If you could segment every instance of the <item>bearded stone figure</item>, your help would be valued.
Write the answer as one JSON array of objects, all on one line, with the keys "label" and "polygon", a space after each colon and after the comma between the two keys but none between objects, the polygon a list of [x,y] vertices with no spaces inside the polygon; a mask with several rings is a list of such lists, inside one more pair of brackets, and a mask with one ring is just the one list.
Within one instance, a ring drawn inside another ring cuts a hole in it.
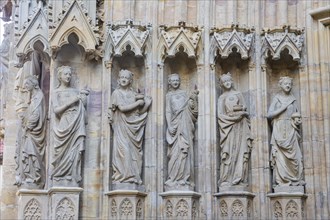
[{"label": "bearded stone figure", "polygon": [[127,70],[121,70],[119,73],[118,86],[111,95],[111,106],[109,109],[109,118],[113,132],[113,147],[112,160],[113,174],[112,178],[113,184],[131,184],[142,185],[142,181],[141,177],[142,167],[143,145],[145,129],[148,114],[148,110],[152,101],[151,97],[143,95],[139,91],[135,92],[132,87],[133,79],[133,73]]},{"label": "bearded stone figure", "polygon": [[195,128],[195,122],[197,121],[198,113],[198,97],[199,91],[196,89],[189,95],[184,91],[180,89],[180,78],[178,74],[172,74],[168,76],[169,91],[166,95],[166,119],[167,123],[166,138],[168,145],[168,151],[167,155],[168,159],[168,178],[165,184],[165,190],[193,190],[194,186],[193,164],[193,143]]},{"label": "bearded stone figure", "polygon": [[252,147],[252,140],[250,132],[250,122],[248,118],[249,115],[241,92],[235,90],[233,86],[233,80],[230,73],[221,75],[220,80],[220,85],[224,91],[218,99],[217,114],[220,133],[220,155],[221,159],[220,166],[220,173],[219,186],[222,187],[239,185],[244,186],[248,186],[249,162],[251,149]]},{"label": "bearded stone figure", "polygon": [[18,176],[16,176],[16,185],[32,189],[42,189],[45,183],[45,170],[44,161],[46,142],[46,112],[45,101],[43,93],[39,87],[38,79],[34,76],[29,76],[24,80],[23,87],[24,90],[29,93],[29,96],[27,104],[27,108],[25,112],[22,116],[22,130],[21,147],[20,156],[17,154],[17,164],[20,171]]},{"label": "bearded stone figure", "polygon": [[62,66],[58,68],[58,76],[59,84],[54,93],[53,102],[53,106],[55,115],[54,138],[54,143],[55,147],[54,152],[54,160],[52,163],[54,167],[52,178],[54,181],[54,185],[69,186],[77,186],[82,179],[81,172],[81,166],[82,154],[84,150],[84,143],[86,135],[85,128],[85,108],[89,91],[85,90],[77,90],[71,86],[72,72],[71,67],[67,66]]},{"label": "bearded stone figure", "polygon": [[272,101],[268,111],[268,118],[271,119],[272,128],[271,147],[271,163],[273,170],[273,174],[275,182],[275,186],[291,186],[304,185],[303,176],[303,170],[302,155],[300,147],[300,140],[299,127],[301,123],[301,117],[298,111],[296,98],[291,94],[292,84],[292,78],[288,77],[281,77],[279,81],[279,86],[282,90],[280,93],[276,94]]}]

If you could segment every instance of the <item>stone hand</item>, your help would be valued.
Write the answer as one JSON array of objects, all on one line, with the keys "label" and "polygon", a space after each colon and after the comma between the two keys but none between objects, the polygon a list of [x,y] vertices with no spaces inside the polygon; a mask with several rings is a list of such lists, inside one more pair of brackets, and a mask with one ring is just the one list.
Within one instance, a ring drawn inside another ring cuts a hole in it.
[{"label": "stone hand", "polygon": [[140,99],[138,100],[137,101],[137,102],[140,107],[144,106],[145,102],[144,99]]},{"label": "stone hand", "polygon": [[144,99],[146,105],[149,106],[151,103],[152,102],[152,98],[150,96],[146,96]]}]

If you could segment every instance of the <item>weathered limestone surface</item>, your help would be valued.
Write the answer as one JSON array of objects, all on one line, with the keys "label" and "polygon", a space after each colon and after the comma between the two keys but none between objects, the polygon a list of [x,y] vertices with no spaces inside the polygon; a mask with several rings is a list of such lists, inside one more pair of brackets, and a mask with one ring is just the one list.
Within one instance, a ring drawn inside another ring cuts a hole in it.
[{"label": "weathered limestone surface", "polygon": [[[0,219],[17,219],[23,216],[35,218],[42,216],[99,219],[122,218],[158,219],[162,218],[187,219],[195,218],[210,219],[242,218],[261,219],[293,218],[300,219],[325,219],[329,217],[330,129],[329,67],[330,53],[330,7],[327,1],[258,0],[244,1],[115,1],[64,0],[18,1],[9,0],[0,2],[1,19],[6,22],[5,36],[0,48],[0,99],[1,142],[4,148],[1,180]],[[30,189],[14,187],[16,172],[15,153],[25,145],[21,118],[34,103],[28,93],[24,92],[24,80],[30,75],[38,77],[38,85],[45,98],[45,160],[34,160],[36,154],[29,154],[28,160],[20,160],[21,167],[28,162],[26,173],[37,171],[38,163],[45,166],[42,183]],[[186,125],[189,138],[177,138],[185,144],[170,144],[165,136],[168,129],[175,133],[174,125],[171,130],[167,118],[168,77],[174,73],[180,73],[180,86],[186,99],[190,91],[197,93],[192,100],[193,120],[181,120],[177,125]],[[118,128],[108,123],[109,107],[114,120],[126,118],[127,123],[132,122],[117,104],[122,101],[134,106],[129,113],[135,120],[129,125]],[[130,91],[122,92],[123,97],[116,97],[120,89],[117,84],[123,69],[134,74]],[[230,111],[221,111],[232,105],[243,116],[230,128],[229,123],[218,122],[220,112],[230,118]],[[71,66],[66,88],[58,88],[58,67]],[[229,71],[236,90],[227,89],[227,97],[218,80]],[[281,77],[291,78],[290,97],[275,95],[284,92],[277,84]],[[177,153],[167,157],[170,147],[183,146],[191,149],[186,160]],[[289,156],[281,148],[285,145],[279,136],[285,139],[291,137],[288,146],[297,153]],[[167,189],[167,182],[174,179],[188,187]],[[287,115],[283,123],[279,106],[292,99],[282,113]],[[240,151],[233,149],[229,138],[239,140]],[[237,156],[236,167],[230,165],[228,156]],[[64,151],[53,151],[60,141]],[[178,159],[180,166],[172,166],[171,159]],[[66,132],[64,140],[54,133]],[[131,159],[123,155],[116,157],[115,153],[125,152]],[[224,153],[225,146],[231,150],[232,155]],[[226,173],[227,167],[236,171]],[[219,96],[227,105],[218,102]],[[171,173],[180,174],[173,179]],[[59,92],[66,95],[59,99]]]}]

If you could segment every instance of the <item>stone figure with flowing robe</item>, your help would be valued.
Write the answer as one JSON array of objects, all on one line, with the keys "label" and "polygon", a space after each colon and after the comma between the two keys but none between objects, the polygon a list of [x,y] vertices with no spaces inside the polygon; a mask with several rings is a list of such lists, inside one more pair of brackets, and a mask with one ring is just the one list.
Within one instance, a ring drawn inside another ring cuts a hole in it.
[{"label": "stone figure with flowing robe", "polygon": [[241,93],[233,88],[233,81],[230,73],[221,75],[220,84],[223,90],[223,92],[218,99],[217,110],[217,114],[220,133],[220,156],[221,160],[220,165],[220,174],[219,185],[220,187],[237,185],[246,186],[248,185],[249,166],[250,154],[252,146],[252,141],[250,129],[250,122],[248,118],[248,113],[246,110],[245,102]]},{"label": "stone figure with flowing robe", "polygon": [[26,110],[22,117],[22,126],[21,149],[17,159],[20,176],[16,176],[16,185],[20,186],[21,185],[25,188],[29,188],[42,189],[45,183],[45,159],[46,137],[46,112],[45,99],[43,93],[39,87],[38,79],[34,76],[30,76],[25,79],[23,86],[24,90],[29,93],[29,97]]},{"label": "stone figure with flowing robe", "polygon": [[142,172],[143,144],[148,113],[148,110],[151,104],[152,100],[151,98],[133,90],[132,86],[133,80],[133,73],[127,70],[121,70],[119,74],[118,87],[113,92],[111,98],[111,105],[109,109],[109,119],[113,130],[112,163],[113,173],[112,178],[113,184],[119,184],[124,183],[140,185],[142,184],[141,174]]},{"label": "stone figure with flowing robe", "polygon": [[178,74],[172,74],[168,76],[169,91],[166,95],[166,119],[167,123],[166,138],[168,145],[168,150],[167,154],[168,160],[168,178],[165,184],[165,190],[193,190],[194,184],[194,177],[193,172],[194,168],[193,157],[194,153],[193,144],[195,129],[195,125],[198,115],[198,92],[197,88],[188,95],[187,92],[180,89],[180,78]]},{"label": "stone figure with flowing robe", "polygon": [[78,89],[74,88],[70,85],[72,76],[71,66],[62,66],[58,68],[59,86],[55,89],[53,100],[53,107],[55,115],[55,125],[53,130],[54,142],[54,159],[52,163],[54,167],[52,174],[52,178],[54,182],[54,185],[62,185],[77,186],[82,179],[81,172],[81,165],[82,155],[84,148],[86,134],[85,127],[86,122],[85,119],[85,108],[89,91],[83,89],[79,91]]},{"label": "stone figure with flowing robe", "polygon": [[271,147],[271,163],[273,170],[273,174],[275,182],[275,186],[279,185],[282,186],[291,186],[304,185],[303,176],[303,162],[302,153],[300,147],[300,141],[299,126],[301,123],[300,113],[298,112],[297,101],[291,92],[292,86],[292,78],[288,77],[281,77],[279,81],[279,85],[282,91],[280,93],[276,94],[272,101],[268,111],[268,118],[271,119],[272,128]]}]

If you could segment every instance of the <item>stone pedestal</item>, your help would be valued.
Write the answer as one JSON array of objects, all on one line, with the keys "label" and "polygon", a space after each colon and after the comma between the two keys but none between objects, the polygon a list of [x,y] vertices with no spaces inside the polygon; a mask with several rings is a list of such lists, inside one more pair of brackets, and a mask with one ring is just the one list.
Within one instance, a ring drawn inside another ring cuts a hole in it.
[{"label": "stone pedestal", "polygon": [[18,200],[18,219],[47,219],[49,218],[48,214],[49,212],[48,195],[48,191],[46,190],[37,190],[21,189],[17,192]]},{"label": "stone pedestal", "polygon": [[253,216],[253,199],[255,195],[252,193],[248,191],[222,191],[214,195],[215,196],[217,197],[217,206],[216,211],[217,219],[254,219]]},{"label": "stone pedestal", "polygon": [[109,208],[108,218],[111,219],[144,219],[144,198],[148,195],[144,192],[143,192],[136,190],[115,190],[107,193],[110,207]]},{"label": "stone pedestal", "polygon": [[275,189],[275,193],[271,193],[267,195],[270,201],[269,219],[306,219],[305,210],[306,210],[305,205],[305,201],[307,196],[304,192],[303,186],[299,186],[293,187],[289,186],[284,188],[280,188],[276,187]]},{"label": "stone pedestal", "polygon": [[160,193],[160,197],[161,195],[163,199],[162,208],[162,214],[164,219],[199,219],[199,212],[200,214],[199,205],[199,199],[202,195],[193,191],[167,191],[169,192]]},{"label": "stone pedestal", "polygon": [[52,219],[78,219],[79,217],[79,195],[83,190],[83,188],[77,187],[54,187],[49,190],[50,206],[50,215]]}]

